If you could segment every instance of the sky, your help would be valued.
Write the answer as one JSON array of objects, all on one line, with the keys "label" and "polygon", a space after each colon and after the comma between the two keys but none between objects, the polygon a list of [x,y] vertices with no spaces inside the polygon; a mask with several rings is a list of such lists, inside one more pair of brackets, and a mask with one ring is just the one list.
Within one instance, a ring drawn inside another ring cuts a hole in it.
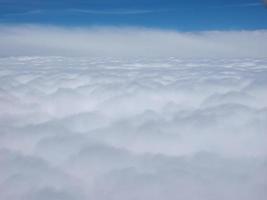
[{"label": "sky", "polygon": [[207,0],[203,1],[197,0],[91,0],[49,0],[45,1],[37,0],[0,0],[0,56],[51,56],[120,57],[167,57],[196,58],[266,58],[267,46],[267,5],[266,0]]},{"label": "sky", "polygon": [[0,183],[0,199],[7,200],[148,200],[197,200],[266,200],[267,194],[267,66],[267,8],[262,0],[138,0],[5,0],[0,0]]},{"label": "sky", "polygon": [[63,0],[59,1],[51,0],[44,1],[40,0],[0,0],[0,24],[33,24],[69,26],[127,26],[144,27],[166,29],[173,29],[181,31],[225,30],[244,30],[267,29],[267,10],[263,0],[207,0],[203,1],[195,0],[126,0]]}]

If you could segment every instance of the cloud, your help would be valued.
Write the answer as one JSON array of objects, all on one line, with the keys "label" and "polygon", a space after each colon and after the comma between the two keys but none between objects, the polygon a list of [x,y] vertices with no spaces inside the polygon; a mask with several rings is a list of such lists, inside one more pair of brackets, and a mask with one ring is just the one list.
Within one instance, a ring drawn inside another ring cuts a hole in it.
[{"label": "cloud", "polygon": [[[44,41],[38,41],[36,34],[44,33],[44,28],[28,27],[24,29],[16,27],[9,27],[0,32],[7,38],[8,33],[21,39],[14,41],[13,54],[9,51],[9,57],[0,57],[0,199],[11,200],[32,199],[36,200],[51,199],[63,200],[108,199],[121,200],[142,199],[179,199],[258,200],[264,200],[266,196],[267,176],[266,172],[267,150],[267,95],[266,58],[226,58],[220,54],[220,59],[204,58],[182,59],[178,57],[154,58],[146,56],[135,58],[131,57],[121,58],[45,56],[13,56],[24,52],[14,48],[16,44],[24,42],[25,47],[29,44],[30,38],[26,33],[31,33],[33,44],[47,44],[49,48],[56,48],[59,43],[50,43],[52,39],[63,37],[71,38],[75,34],[75,40],[94,37],[98,34],[109,36],[111,30],[114,38],[132,38],[131,34],[136,33],[139,38],[149,30],[134,30],[103,29],[78,30],[47,28]],[[242,34],[262,38],[265,32],[195,33],[155,32],[150,36],[170,34],[176,37],[203,38],[213,41],[220,36],[240,39]],[[26,54],[43,46],[24,50]],[[5,46],[1,46],[2,52],[11,42],[10,37]],[[74,41],[70,41],[67,48],[74,47]],[[22,41],[27,36],[28,40]]]},{"label": "cloud", "polygon": [[238,4],[226,5],[222,7],[253,7],[262,6],[262,3],[240,3],[242,4]]},{"label": "cloud", "polygon": [[[50,199],[53,199],[58,196],[62,199],[66,196],[71,195],[80,194],[77,191],[74,180],[62,171],[50,166],[47,162],[37,157],[22,155],[18,152],[0,149],[0,168],[1,176],[0,183],[1,181],[0,188],[1,193],[0,196],[1,199],[44,199],[46,196],[50,196]],[[36,198],[32,198],[32,196],[38,197]],[[37,195],[41,193],[43,195]]]},{"label": "cloud", "polygon": [[111,10],[107,9],[103,10],[97,9],[59,9],[61,10],[55,9],[50,10],[46,9],[33,9],[35,10],[31,10],[24,12],[18,12],[3,14],[2,16],[2,20],[8,19],[11,17],[19,17],[23,16],[34,17],[37,15],[42,15],[46,14],[50,15],[52,14],[63,15],[63,16],[67,14],[77,14],[96,15],[133,15],[148,14],[162,12],[167,12],[167,10],[152,10],[146,9],[141,10],[135,9],[136,10],[130,9],[113,9]]},{"label": "cloud", "polygon": [[267,34],[265,30],[251,31],[217,31],[195,32],[180,32],[168,30],[160,30],[141,28],[103,27],[87,28],[62,28],[50,26],[34,26],[30,25],[12,26],[6,26],[2,25],[0,28],[0,55],[3,56],[60,56],[90,56],[105,57],[109,56],[118,57],[168,57],[172,56],[184,58],[233,58],[256,57],[260,58],[266,56]]},{"label": "cloud", "polygon": [[98,10],[80,9],[69,9],[68,12],[81,13],[88,14],[105,15],[131,15],[142,14],[146,14],[158,12],[163,12],[159,10],[131,10],[127,9],[115,10]]}]

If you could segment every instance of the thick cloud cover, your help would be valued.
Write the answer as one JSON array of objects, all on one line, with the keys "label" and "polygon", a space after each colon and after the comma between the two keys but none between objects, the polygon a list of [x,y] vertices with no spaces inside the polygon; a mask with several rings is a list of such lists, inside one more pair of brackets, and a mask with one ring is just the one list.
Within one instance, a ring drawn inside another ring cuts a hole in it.
[{"label": "thick cloud cover", "polygon": [[50,26],[34,26],[30,25],[12,26],[6,26],[2,25],[0,28],[0,56],[56,56],[95,56],[130,57],[137,57],[141,56],[150,57],[162,57],[175,56],[189,58],[235,58],[254,57],[261,58],[266,56],[267,48],[267,34],[266,30],[247,31],[224,31],[188,32],[181,32],[166,30],[160,30],[140,28],[111,27],[81,28],[62,28]]},{"label": "thick cloud cover", "polygon": [[[8,57],[0,59],[0,199],[11,200],[81,200],[89,199],[106,200],[145,200],[150,199],[227,200],[265,200],[267,195],[267,134],[267,59],[179,59],[175,58],[161,59],[107,59],[72,57]],[[23,52],[27,53],[40,49],[38,45],[51,41],[49,29],[42,41],[38,41],[40,29],[34,29],[32,44],[27,30],[14,29],[12,34],[8,36],[9,29],[5,31],[1,30],[1,42],[6,44],[1,49],[1,54],[19,53]],[[202,43],[206,37],[212,38],[216,35],[222,37],[221,33],[206,33],[200,36],[158,32],[159,35],[169,34],[169,37],[188,37]],[[88,49],[82,34],[79,45],[69,39],[73,36],[62,30],[56,38],[68,38],[66,42],[67,48],[80,47]],[[236,38],[237,42],[243,40],[246,35],[265,37],[265,32],[244,32],[240,38]],[[240,55],[244,55],[250,51],[253,56],[256,46],[260,49],[266,48],[254,43],[250,50],[241,50]],[[62,39],[53,44],[48,43],[47,48],[63,48]],[[146,38],[140,31],[136,41]],[[21,51],[21,48],[31,44],[32,48]],[[119,43],[114,50],[116,54],[120,52]],[[113,38],[107,39],[102,43],[111,43]],[[153,33],[147,44],[155,39]],[[238,49],[243,45],[249,45],[249,42],[236,47]],[[128,36],[124,39],[129,46]],[[225,47],[217,51],[223,51],[229,47]],[[143,51],[153,50],[153,46]],[[235,33],[226,33],[236,37]]]}]

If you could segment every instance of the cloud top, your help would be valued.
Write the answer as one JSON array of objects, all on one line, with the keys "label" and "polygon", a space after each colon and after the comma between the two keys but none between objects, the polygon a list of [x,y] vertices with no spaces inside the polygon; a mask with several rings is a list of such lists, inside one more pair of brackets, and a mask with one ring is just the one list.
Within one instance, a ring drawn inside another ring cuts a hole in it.
[{"label": "cloud top", "polygon": [[260,58],[266,56],[267,48],[267,30],[247,31],[216,31],[194,32],[181,32],[169,30],[162,30],[143,28],[104,27],[82,28],[73,28],[46,26],[20,25],[14,26],[2,25],[0,28],[0,56],[47,56],[51,55],[66,56],[101,56],[124,57],[168,57],[173,56],[187,58],[218,58],[249,57]]},{"label": "cloud top", "polygon": [[136,199],[175,200],[179,199],[196,200],[266,200],[267,176],[266,172],[267,156],[267,59],[180,59],[176,58],[160,59],[132,59],[61,57],[9,57],[0,59],[0,199],[7,200],[131,200]]}]

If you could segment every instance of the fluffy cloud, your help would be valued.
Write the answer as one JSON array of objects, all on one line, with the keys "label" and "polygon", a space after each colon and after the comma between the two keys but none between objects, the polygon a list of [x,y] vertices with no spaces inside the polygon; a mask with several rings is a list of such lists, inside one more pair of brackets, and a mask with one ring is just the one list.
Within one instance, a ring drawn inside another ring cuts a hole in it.
[{"label": "fluffy cloud", "polygon": [[[146,58],[132,59],[124,59],[72,57],[7,57],[0,59],[0,149],[0,199],[12,200],[31,199],[37,200],[48,199],[66,200],[105,199],[123,200],[140,199],[204,199],[227,199],[262,200],[266,198],[267,176],[266,172],[267,140],[266,132],[267,128],[267,59],[179,59],[175,58],[159,59]],[[47,50],[63,46],[63,40],[50,43],[56,32],[63,33],[55,38],[67,38],[67,49],[80,46],[87,35],[81,35],[79,45],[70,39],[77,30],[70,34],[65,30],[47,30],[48,35],[41,41],[36,40],[44,30],[34,27],[31,31],[33,38],[32,49],[26,49],[24,53],[29,53],[48,42]],[[29,29],[8,29],[0,33],[7,38],[1,40],[8,44],[14,39],[13,46],[4,46],[15,53],[20,51],[12,48],[26,47],[30,40]],[[227,37],[221,33],[206,33],[198,35],[158,32],[157,36],[166,34],[171,37],[194,38],[198,41],[207,38]],[[105,40],[111,43],[114,38],[124,39],[127,45],[133,33],[118,31],[113,38]],[[244,35],[264,36],[265,32],[243,32]],[[138,41],[146,37],[140,30],[136,36]],[[96,39],[95,44],[99,41],[96,29],[94,34],[89,31]],[[108,33],[101,29],[99,38]],[[232,38],[237,33],[226,33]],[[250,52],[254,51],[257,46],[251,47]],[[86,43],[82,50],[89,48]],[[153,40],[153,33],[150,39],[147,44]],[[6,34],[12,32],[9,39]],[[119,54],[117,46],[114,51]],[[5,49],[1,46],[2,55]],[[242,37],[235,39],[240,42]]]},{"label": "fluffy cloud", "polygon": [[17,55],[22,56],[47,56],[51,55],[64,56],[74,55],[79,56],[98,56],[133,57],[145,56],[146,57],[164,57],[175,56],[189,58],[210,58],[265,57],[267,50],[267,34],[266,30],[250,31],[211,31],[191,33],[189,32],[181,32],[165,30],[159,30],[140,28],[107,27],[97,28],[62,28],[50,26],[33,26],[29,25],[13,26],[6,26],[2,25],[0,28],[0,56],[13,56]]}]

